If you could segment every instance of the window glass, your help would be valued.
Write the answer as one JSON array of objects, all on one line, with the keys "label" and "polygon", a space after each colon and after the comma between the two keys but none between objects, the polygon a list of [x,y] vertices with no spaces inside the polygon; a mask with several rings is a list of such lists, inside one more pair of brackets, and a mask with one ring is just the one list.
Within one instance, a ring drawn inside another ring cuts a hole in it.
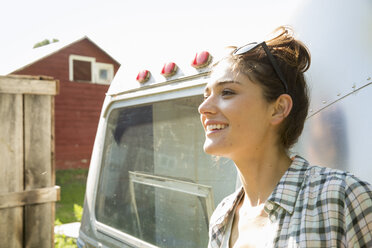
[{"label": "window glass", "polygon": [[92,81],[92,69],[91,62],[88,61],[76,60],[74,58],[73,63],[73,80],[76,81]]},{"label": "window glass", "polygon": [[111,82],[114,75],[114,68],[113,64],[103,63],[98,62],[96,63],[95,64],[94,81],[97,83],[108,84]]},{"label": "window glass", "polygon": [[99,72],[99,80],[107,80],[108,78],[108,73],[107,69],[100,69]]},{"label": "window glass", "polygon": [[201,95],[187,98],[154,103],[149,105],[114,109],[108,117],[106,134],[95,206],[95,214],[98,221],[159,247],[206,247],[208,240],[208,223],[210,215],[216,205],[228,194],[234,191],[236,187],[236,171],[231,161],[221,158],[214,158],[203,153],[204,134],[197,109],[202,99]]}]

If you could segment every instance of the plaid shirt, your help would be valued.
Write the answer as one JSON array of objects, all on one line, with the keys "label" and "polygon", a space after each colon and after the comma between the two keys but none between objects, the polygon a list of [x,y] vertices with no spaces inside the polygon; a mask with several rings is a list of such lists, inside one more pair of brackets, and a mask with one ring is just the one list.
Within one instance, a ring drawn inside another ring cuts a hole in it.
[{"label": "plaid shirt", "polygon": [[[306,160],[297,155],[266,202],[264,208],[271,222],[278,225],[278,230],[270,247],[372,247],[372,186],[349,173],[333,169],[315,166],[310,166]],[[229,219],[233,216],[232,211],[244,192],[242,187],[239,190],[224,199],[217,207],[210,220],[209,239],[209,248],[216,248],[221,246]]]}]

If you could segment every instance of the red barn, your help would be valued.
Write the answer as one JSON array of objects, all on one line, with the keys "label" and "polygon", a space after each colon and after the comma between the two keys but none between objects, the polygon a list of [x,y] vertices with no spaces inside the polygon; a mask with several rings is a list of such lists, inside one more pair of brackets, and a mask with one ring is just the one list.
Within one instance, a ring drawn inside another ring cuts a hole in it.
[{"label": "red barn", "polygon": [[55,149],[56,169],[81,168],[88,168],[102,104],[110,83],[120,66],[118,62],[88,38],[85,37],[81,39],[64,46],[57,43],[43,47],[34,49],[37,54],[39,50],[51,49],[49,53],[14,71],[10,74],[29,75],[43,75],[50,76],[60,81],[60,93],[55,98]]}]

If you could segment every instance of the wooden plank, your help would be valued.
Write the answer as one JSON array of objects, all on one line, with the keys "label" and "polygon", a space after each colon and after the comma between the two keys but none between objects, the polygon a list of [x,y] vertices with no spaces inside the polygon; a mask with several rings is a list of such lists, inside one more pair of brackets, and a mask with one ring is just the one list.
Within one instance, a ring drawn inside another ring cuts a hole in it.
[{"label": "wooden plank", "polygon": [[[23,165],[23,100],[22,95],[0,94],[0,176],[0,194],[17,191],[23,191],[24,181],[23,172],[24,174]],[[16,207],[18,208],[6,209],[0,209],[0,233],[1,247],[23,247],[23,207]]]},{"label": "wooden plank", "polygon": [[0,209],[17,207],[27,205],[44,203],[51,202],[57,202],[60,198],[60,186],[55,186],[53,187],[49,187],[31,190],[19,192],[13,192],[5,194],[0,194]]},{"label": "wooden plank", "polygon": [[[51,177],[52,175],[51,181],[51,185],[55,185],[56,181],[56,179],[55,177],[56,173],[55,168],[56,170],[55,161],[55,98],[53,97],[51,97]],[[55,210],[56,209],[53,209],[53,213]],[[53,214],[54,216],[54,213]]]},{"label": "wooden plank", "polygon": [[40,75],[24,75],[8,74],[10,75],[6,75],[6,77],[13,78],[31,79],[44,80],[53,80],[54,78],[50,76]]},{"label": "wooden plank", "polygon": [[[52,122],[52,96],[30,95],[24,95],[24,106],[25,148],[25,190],[29,190],[39,188],[53,186],[52,175],[53,170],[52,165],[52,130],[51,126]],[[54,203],[45,203],[25,207],[25,247],[31,247],[46,248],[53,247],[54,230]]]},{"label": "wooden plank", "polygon": [[54,95],[58,94],[59,90],[59,80],[46,80],[28,79],[20,77],[16,77],[0,76],[0,93],[23,94],[49,95]]}]

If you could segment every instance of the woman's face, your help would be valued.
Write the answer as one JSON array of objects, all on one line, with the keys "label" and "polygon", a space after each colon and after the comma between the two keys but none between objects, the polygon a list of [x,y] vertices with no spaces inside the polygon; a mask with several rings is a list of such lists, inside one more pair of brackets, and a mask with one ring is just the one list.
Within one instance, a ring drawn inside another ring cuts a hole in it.
[{"label": "woman's face", "polygon": [[268,133],[270,125],[270,104],[264,99],[262,89],[257,83],[253,83],[248,77],[243,74],[232,70],[228,61],[222,61],[212,73],[211,78],[205,89],[205,99],[199,107],[199,111],[205,132],[206,138],[204,145],[205,152],[210,154],[227,157],[233,159],[239,156],[253,155],[263,148],[268,138]]}]

